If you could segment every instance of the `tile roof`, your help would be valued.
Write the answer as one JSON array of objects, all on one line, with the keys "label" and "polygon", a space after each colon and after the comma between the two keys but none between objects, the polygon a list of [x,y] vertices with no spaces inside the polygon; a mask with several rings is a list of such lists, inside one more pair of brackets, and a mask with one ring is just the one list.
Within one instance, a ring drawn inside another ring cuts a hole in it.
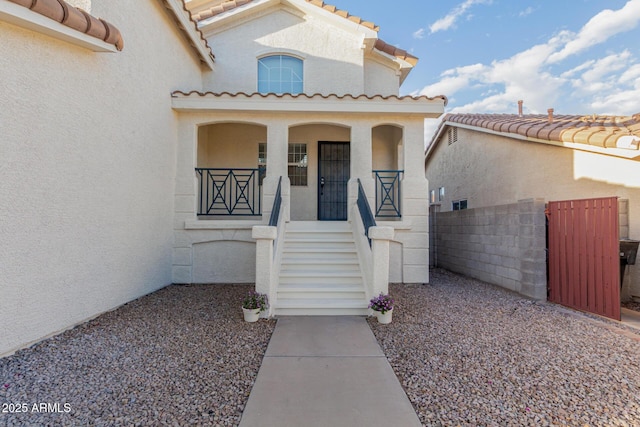
[{"label": "tile roof", "polygon": [[[178,0],[189,21],[193,24],[193,30],[196,34],[195,37],[201,42],[204,47],[205,55],[207,55],[209,60],[213,62],[215,60],[215,56],[207,40],[202,32],[198,27],[197,21],[194,17],[192,13],[188,10],[184,0]],[[166,8],[171,11],[175,22],[186,38],[191,47],[195,50],[197,55],[199,56],[202,63],[207,63],[207,59],[203,58],[199,49],[195,46],[194,41],[189,34],[190,29],[185,28],[183,24],[180,21],[180,17],[176,15],[178,11],[171,7],[168,0],[161,0]]]},{"label": "tile roof", "polygon": [[235,93],[225,92],[216,93],[212,92],[205,92],[195,91],[185,92],[179,90],[172,92],[172,97],[187,97],[191,96],[210,97],[223,97],[225,96],[235,98],[239,97],[250,98],[266,98],[270,97],[281,98],[287,97],[287,98],[326,99],[332,98],[339,99],[350,99],[354,100],[363,99],[373,100],[375,99],[386,100],[390,99],[397,100],[413,100],[417,101],[422,100],[434,100],[439,99],[443,100],[445,106],[449,100],[443,95],[433,97],[429,97],[425,95],[417,96],[412,96],[408,95],[404,96],[388,95],[389,96],[377,95],[370,96],[363,94],[359,95],[347,94],[342,95],[332,94],[325,95],[318,93],[309,95],[304,93],[294,94],[290,94],[260,93],[256,92],[252,93],[239,92]]},{"label": "tile roof", "polygon": [[396,57],[405,61],[409,63],[414,66],[418,63],[418,58],[410,54],[404,50],[398,48],[393,46],[386,43],[382,39],[377,39],[375,44],[375,48],[392,56]]},{"label": "tile roof", "polygon": [[81,9],[70,5],[63,0],[8,0],[11,2],[27,8],[46,17],[56,21],[68,27],[93,37],[97,38],[115,46],[120,51],[124,48],[124,42],[121,33],[115,26],[104,20],[93,16]]},{"label": "tile roof", "polygon": [[429,151],[441,134],[444,127],[458,124],[476,128],[485,129],[494,133],[501,133],[507,136],[515,136],[522,138],[560,143],[571,143],[602,148],[613,148],[640,151],[640,113],[631,116],[563,115],[553,115],[553,111],[549,110],[549,115],[485,114],[448,114],[444,117],[429,146]]},{"label": "tile roof", "polygon": [[[199,21],[204,20],[252,2],[253,0],[231,0],[227,1],[223,1],[216,5],[200,11],[192,15],[195,21]],[[327,4],[323,1],[317,0],[304,0],[309,3],[356,23],[357,24],[362,25],[375,31],[379,31],[379,27],[372,22],[366,21],[357,16],[351,15],[347,11],[339,9],[335,6]]]}]

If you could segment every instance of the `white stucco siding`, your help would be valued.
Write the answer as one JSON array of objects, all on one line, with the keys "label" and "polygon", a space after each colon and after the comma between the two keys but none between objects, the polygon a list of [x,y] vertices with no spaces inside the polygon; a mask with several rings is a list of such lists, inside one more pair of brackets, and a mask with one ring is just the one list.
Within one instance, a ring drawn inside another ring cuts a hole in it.
[{"label": "white stucco siding", "polygon": [[198,88],[201,84],[200,68],[159,2],[132,2],[121,0],[94,4],[92,12],[114,23],[123,34],[126,49],[119,53],[95,53],[0,21],[0,158],[0,241],[0,295],[0,326],[0,354],[7,353],[171,283],[173,203],[177,125],[177,116],[171,109],[170,91],[184,87]]},{"label": "white stucco siding", "polygon": [[372,133],[372,164],[374,170],[399,170],[403,168],[398,161],[399,147],[402,141],[402,129],[395,126],[384,125],[373,128]]},{"label": "white stucco siding", "polygon": [[[445,187],[445,198],[441,203],[441,211],[450,211],[452,200],[468,199],[468,208],[475,208],[507,204],[530,198],[542,198],[546,201],[553,201],[616,196],[629,200],[629,238],[640,240],[640,186],[638,175],[640,162],[623,158],[531,142],[521,141],[458,128],[458,142],[448,145],[446,133],[427,165],[426,173],[431,189],[438,191],[439,187]],[[640,295],[640,274],[638,267],[628,267],[632,271],[633,283],[632,295]]]},{"label": "white stucco siding", "polygon": [[[348,32],[340,28],[331,26],[323,21],[311,18],[305,19],[286,10],[275,10],[271,13],[214,35],[208,39],[216,54],[216,72],[211,80],[206,81],[206,90],[253,93],[257,91],[257,58],[271,53],[300,55],[304,61],[304,92],[310,94],[319,93],[326,94],[335,93],[339,95],[364,93],[365,87],[363,72],[363,61],[362,36]],[[397,78],[395,90],[397,93]]]},{"label": "white stucco siding", "polygon": [[397,70],[372,59],[365,59],[364,63],[365,93],[369,95],[382,94],[386,96],[389,95],[398,95],[400,85],[399,74],[397,74]]},{"label": "white stucco siding", "polygon": [[203,168],[258,168],[258,149],[259,143],[266,143],[267,139],[266,127],[258,125],[235,123],[223,123],[199,127],[198,150],[197,166]]}]

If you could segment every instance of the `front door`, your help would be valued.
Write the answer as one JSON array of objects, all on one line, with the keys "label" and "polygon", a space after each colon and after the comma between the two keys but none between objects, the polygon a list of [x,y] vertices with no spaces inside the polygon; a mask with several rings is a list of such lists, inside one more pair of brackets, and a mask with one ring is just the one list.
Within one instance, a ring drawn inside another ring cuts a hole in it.
[{"label": "front door", "polygon": [[347,185],[350,175],[350,147],[349,142],[323,142],[319,142],[318,169],[318,220],[347,220]]}]

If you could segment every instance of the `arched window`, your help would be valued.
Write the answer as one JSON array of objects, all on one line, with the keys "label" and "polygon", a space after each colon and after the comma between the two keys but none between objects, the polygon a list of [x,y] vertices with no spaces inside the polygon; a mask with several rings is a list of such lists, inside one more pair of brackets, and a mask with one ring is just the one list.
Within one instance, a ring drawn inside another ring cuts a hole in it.
[{"label": "arched window", "polygon": [[258,93],[284,93],[297,94],[303,92],[303,60],[294,57],[283,55],[273,55],[258,59]]}]

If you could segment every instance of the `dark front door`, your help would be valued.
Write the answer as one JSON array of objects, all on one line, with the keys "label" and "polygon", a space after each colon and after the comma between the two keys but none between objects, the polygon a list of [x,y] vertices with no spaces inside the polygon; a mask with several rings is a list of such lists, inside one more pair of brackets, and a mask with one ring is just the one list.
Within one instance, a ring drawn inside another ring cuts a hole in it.
[{"label": "dark front door", "polygon": [[318,220],[347,220],[347,185],[350,174],[350,147],[349,142],[319,142],[318,171]]}]

